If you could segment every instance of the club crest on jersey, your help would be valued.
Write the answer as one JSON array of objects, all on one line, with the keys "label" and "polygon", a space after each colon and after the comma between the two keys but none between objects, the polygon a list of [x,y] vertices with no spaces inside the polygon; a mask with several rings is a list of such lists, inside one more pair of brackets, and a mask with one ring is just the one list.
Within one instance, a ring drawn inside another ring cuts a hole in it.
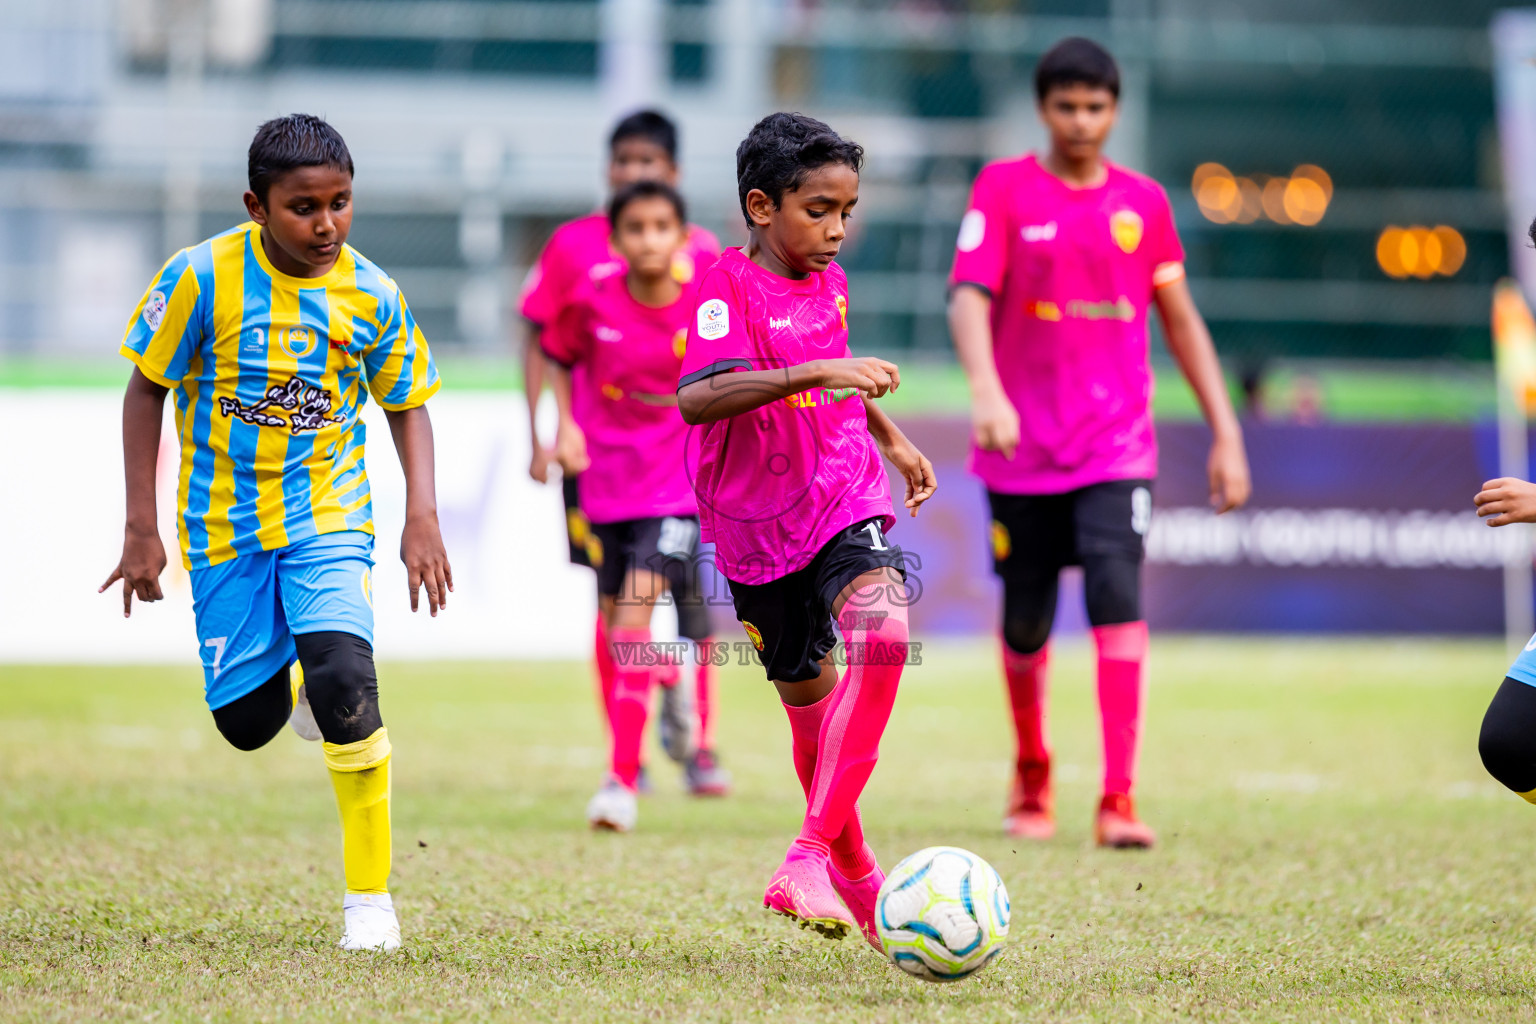
[{"label": "club crest on jersey", "polygon": [[318,340],[318,332],[303,326],[296,326],[277,330],[277,336],[279,343],[287,353],[296,358],[302,358],[313,352]]},{"label": "club crest on jersey", "polygon": [[847,317],[847,300],[845,296],[841,295],[836,295],[835,301],[840,317],[842,329],[846,330],[848,326]]},{"label": "club crest on jersey", "polygon": [[746,633],[749,639],[753,644],[757,651],[762,652],[764,649],[764,643],[762,635],[758,628],[749,622],[743,621],[743,625]]},{"label": "club crest on jersey", "polygon": [[724,336],[729,332],[729,314],[727,305],[720,299],[711,299],[702,304],[697,311],[697,330],[700,336],[707,340],[715,340]]},{"label": "club crest on jersey", "polygon": [[684,251],[680,250],[673,254],[671,265],[671,273],[675,281],[686,285],[692,281],[696,272],[695,262],[691,255]]},{"label": "club crest on jersey", "polygon": [[1112,237],[1120,249],[1127,254],[1135,253],[1143,236],[1144,224],[1142,218],[1132,210],[1120,210],[1110,216],[1110,226]]},{"label": "club crest on jersey", "polygon": [[672,349],[676,357],[680,360],[684,358],[686,351],[687,329],[680,329],[674,336],[672,340]]},{"label": "club crest on jersey", "polygon": [[160,329],[167,306],[167,298],[163,292],[156,290],[150,293],[143,310],[143,319],[152,332]]}]

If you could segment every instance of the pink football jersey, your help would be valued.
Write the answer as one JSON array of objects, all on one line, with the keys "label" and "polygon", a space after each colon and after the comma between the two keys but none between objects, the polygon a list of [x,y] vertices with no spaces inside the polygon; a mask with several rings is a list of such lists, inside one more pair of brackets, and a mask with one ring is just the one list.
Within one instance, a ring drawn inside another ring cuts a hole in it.
[{"label": "pink football jersey", "polygon": [[591,466],[577,477],[580,506],[590,521],[602,523],[657,516],[691,515],[698,511],[683,451],[689,434],[675,403],[675,389],[681,366],[688,324],[696,305],[696,285],[685,286],[677,302],[658,308],[642,305],[631,296],[624,273],[581,285],[552,327],[540,332],[543,351],[562,366],[582,368],[572,379],[573,416],[584,431]]},{"label": "pink football jersey", "polygon": [[991,294],[994,358],[1004,390],[1021,417],[1021,441],[1012,461],[997,452],[972,450],[971,467],[991,491],[1006,493],[1059,493],[1107,480],[1155,477],[1158,454],[1151,416],[1153,378],[1149,361],[1147,319],[1155,289],[1183,277],[1183,254],[1166,194],[1153,180],[1108,163],[1106,182],[1095,188],[1074,189],[1047,171],[1033,155],[988,164],[978,177],[959,234],[951,285],[976,284]]},{"label": "pink football jersey", "polygon": [[[863,520],[880,516],[887,531],[895,524],[888,481],[858,392],[815,389],[778,399],[750,412],[700,426],[693,476],[704,540],[714,540],[718,567],[731,581],[763,584],[805,567],[836,532]],[[678,387],[734,371],[783,369],[817,359],[849,357],[847,281],[836,262],[802,280],[788,279],[761,268],[736,248],[728,249],[702,279]]]},{"label": "pink football jersey", "polygon": [[[556,319],[581,284],[623,274],[627,269],[624,261],[611,247],[609,222],[606,213],[596,212],[562,225],[553,233],[525,281],[521,302],[521,315],[542,328]],[[720,242],[710,231],[690,224],[688,242],[674,257],[674,276],[685,285],[694,282],[720,254]]]}]

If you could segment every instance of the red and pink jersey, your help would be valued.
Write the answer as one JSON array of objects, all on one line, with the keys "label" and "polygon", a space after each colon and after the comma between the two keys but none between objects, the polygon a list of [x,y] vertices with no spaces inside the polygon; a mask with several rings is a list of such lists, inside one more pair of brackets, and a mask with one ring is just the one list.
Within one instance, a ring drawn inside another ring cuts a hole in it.
[{"label": "red and pink jersey", "polygon": [[687,284],[676,302],[661,308],[645,306],[631,296],[624,273],[581,285],[555,321],[539,335],[544,353],[563,365],[581,370],[572,379],[573,416],[584,431],[591,466],[577,477],[580,506],[590,521],[603,523],[659,516],[695,514],[697,508],[684,453],[689,431],[676,406],[675,391],[682,364],[688,324],[696,306],[696,286]]},{"label": "red and pink jersey", "polygon": [[998,452],[972,450],[971,467],[991,491],[1006,493],[1060,493],[1103,481],[1155,477],[1158,454],[1151,416],[1153,378],[1149,361],[1147,320],[1155,289],[1183,277],[1183,253],[1165,191],[1153,180],[1109,163],[1103,185],[1075,190],[1043,168],[1033,155],[987,164],[978,177],[959,234],[951,285],[974,284],[990,292],[994,358],[1004,390],[1021,418],[1021,441],[1011,461]]},{"label": "red and pink jersey", "polygon": [[[609,219],[605,213],[596,212],[562,225],[553,233],[525,281],[521,302],[521,315],[542,328],[554,322],[580,285],[610,277],[623,275],[627,269],[624,260],[611,248]],[[685,285],[691,283],[711,265],[720,253],[720,243],[712,232],[690,224],[688,240],[674,258],[674,276]]]},{"label": "red and pink jersey", "polygon": [[[863,520],[882,516],[887,531],[895,524],[888,480],[856,390],[813,389],[778,399],[747,413],[707,423],[699,429],[694,481],[704,539],[715,541],[717,566],[729,579],[746,584],[767,583],[806,566],[835,533]],[[734,371],[786,369],[812,360],[849,357],[847,277],[837,263],[800,281],[779,276],[753,263],[740,249],[728,249],[702,279],[677,387]]]}]

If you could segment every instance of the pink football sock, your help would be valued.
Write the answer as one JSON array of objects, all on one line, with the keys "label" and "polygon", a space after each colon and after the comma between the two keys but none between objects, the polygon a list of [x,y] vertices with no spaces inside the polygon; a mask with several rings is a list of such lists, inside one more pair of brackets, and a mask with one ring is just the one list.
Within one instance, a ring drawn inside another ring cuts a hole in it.
[{"label": "pink football sock", "polygon": [[[819,740],[826,712],[833,702],[835,690],[814,704],[803,706],[783,705],[791,725],[793,759],[797,776],[808,798],[814,778]],[[856,805],[855,811],[835,841],[829,844],[833,864],[844,877],[855,880],[863,878],[877,865],[873,853],[866,844]]]},{"label": "pink football sock", "polygon": [[908,647],[907,608],[892,595],[890,585],[880,584],[859,589],[842,613],[849,666],[831,695],[832,702],[825,713],[817,748],[817,762],[799,843],[829,846],[856,817],[856,803],[877,762],[880,740],[892,711]]},{"label": "pink football sock", "polygon": [[1094,627],[1093,632],[1098,651],[1097,680],[1104,753],[1103,793],[1130,795],[1133,785],[1137,758],[1143,699],[1145,662],[1148,648],[1148,628],[1144,621]]},{"label": "pink football sock", "polygon": [[1016,763],[1021,773],[1027,765],[1046,764],[1050,760],[1046,723],[1046,704],[1049,658],[1049,644],[1032,654],[1022,654],[1011,649],[1004,641],[1002,645],[1004,671],[1017,741]]},{"label": "pink football sock", "polygon": [[614,646],[633,645],[629,650],[614,657],[615,670],[610,713],[612,729],[612,774],[627,787],[635,789],[640,768],[640,754],[650,702],[651,688],[655,678],[654,667],[644,664],[646,657],[640,645],[649,643],[652,637],[649,629],[616,628],[610,631]]},{"label": "pink football sock", "polygon": [[615,676],[615,669],[606,628],[602,613],[598,613],[596,620],[594,638],[594,665],[596,673],[599,703],[605,725],[612,736],[611,709]]},{"label": "pink football sock", "polygon": [[695,702],[698,721],[698,744],[701,749],[714,751],[714,722],[716,669],[712,659],[715,642],[707,638],[696,642],[695,677]]}]

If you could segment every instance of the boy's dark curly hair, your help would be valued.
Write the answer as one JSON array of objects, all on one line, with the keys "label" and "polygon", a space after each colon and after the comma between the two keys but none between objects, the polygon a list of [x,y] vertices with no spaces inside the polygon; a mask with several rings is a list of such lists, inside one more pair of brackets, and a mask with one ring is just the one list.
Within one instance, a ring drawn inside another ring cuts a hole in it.
[{"label": "boy's dark curly hair", "polygon": [[354,173],[353,161],[341,135],[323,118],[307,114],[292,114],[267,121],[259,127],[248,149],[248,183],[250,189],[265,207],[270,184],[278,177],[297,168],[311,166],[325,166],[344,171],[350,176]]},{"label": "boy's dark curly hair", "polygon": [[829,164],[842,164],[857,172],[861,170],[864,154],[863,147],[839,135],[823,122],[799,113],[780,112],[769,115],[758,122],[738,147],[736,155],[739,199],[743,215],[750,227],[752,222],[747,212],[747,194],[755,189],[760,190],[779,208],[785,193],[798,191],[809,172]]}]

